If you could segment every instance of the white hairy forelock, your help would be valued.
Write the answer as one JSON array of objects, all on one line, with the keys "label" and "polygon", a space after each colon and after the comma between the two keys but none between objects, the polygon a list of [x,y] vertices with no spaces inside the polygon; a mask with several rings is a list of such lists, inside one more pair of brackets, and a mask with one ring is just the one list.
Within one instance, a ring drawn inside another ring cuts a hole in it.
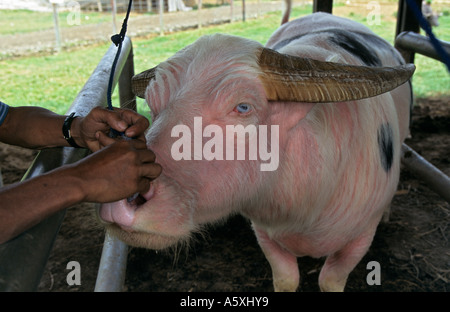
[{"label": "white hairy forelock", "polygon": [[[214,94],[220,91],[221,87],[237,77],[242,77],[246,75],[250,77],[256,77],[259,73],[258,58],[262,45],[255,41],[229,35],[215,34],[210,36],[205,36],[180,51],[166,61],[159,64],[154,79],[147,88],[146,99],[153,111],[159,112],[166,105],[189,97],[192,102],[195,98],[204,94]],[[204,90],[199,90],[200,86]]]}]

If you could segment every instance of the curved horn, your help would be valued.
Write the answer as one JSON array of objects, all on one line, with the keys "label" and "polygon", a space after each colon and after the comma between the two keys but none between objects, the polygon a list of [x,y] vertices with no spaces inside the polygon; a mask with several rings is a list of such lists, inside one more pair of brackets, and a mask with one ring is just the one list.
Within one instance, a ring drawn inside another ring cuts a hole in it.
[{"label": "curved horn", "polygon": [[319,103],[357,100],[375,96],[392,90],[404,83],[411,77],[415,69],[414,65],[410,64],[394,67],[372,67],[351,65],[320,61],[282,54],[267,48],[263,48],[259,60],[262,73],[260,77],[269,100]]},{"label": "curved horn", "polygon": [[152,79],[154,79],[155,75],[155,71],[157,67],[155,67],[140,73],[132,77],[131,85],[132,91],[136,96],[143,98],[145,98],[145,92],[148,85]]}]

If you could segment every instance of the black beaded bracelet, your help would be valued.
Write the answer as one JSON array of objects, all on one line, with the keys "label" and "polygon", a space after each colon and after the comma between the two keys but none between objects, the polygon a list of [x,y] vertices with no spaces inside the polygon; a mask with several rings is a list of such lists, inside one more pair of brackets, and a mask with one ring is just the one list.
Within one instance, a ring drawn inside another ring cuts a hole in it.
[{"label": "black beaded bracelet", "polygon": [[75,116],[75,111],[65,118],[62,129],[63,135],[67,142],[73,147],[77,148],[81,148],[80,146],[76,144],[76,143],[71,135],[71,125],[73,120],[79,116]]}]

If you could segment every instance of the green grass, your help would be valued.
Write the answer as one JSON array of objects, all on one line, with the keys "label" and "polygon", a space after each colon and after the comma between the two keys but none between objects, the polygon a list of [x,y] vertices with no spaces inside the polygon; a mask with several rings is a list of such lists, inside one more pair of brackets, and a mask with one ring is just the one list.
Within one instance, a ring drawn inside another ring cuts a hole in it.
[{"label": "green grass", "polygon": [[[224,24],[216,26],[186,31],[175,33],[161,37],[157,37],[147,40],[137,39],[133,40],[135,59],[135,67],[137,72],[150,68],[165,60],[184,47],[192,43],[202,36],[217,33],[225,33],[252,39],[264,44],[273,32],[278,28],[280,21],[280,11],[266,14],[263,19],[257,19],[247,20],[244,25],[241,21],[230,24]],[[303,9],[303,16],[310,12],[310,9]]]},{"label": "green grass", "polygon": [[[13,106],[28,105],[42,106],[61,114],[65,113],[110,45],[107,43],[99,45],[86,47],[53,55],[33,56],[0,61],[0,99]],[[135,67],[136,73],[152,67],[165,60],[179,50],[204,35],[219,32],[241,36],[258,41],[264,44],[279,24],[281,12],[275,12],[264,15],[261,19],[249,19],[245,24],[238,22],[194,30],[190,30],[147,39],[133,39]],[[424,97],[450,95],[450,76],[443,65],[440,62],[416,55],[416,62],[417,70],[413,80],[414,89],[416,97]],[[395,23],[382,20],[382,24],[372,28],[379,35],[391,42],[394,35]],[[435,28],[436,35],[443,40],[450,41],[450,32],[444,30],[450,29],[450,15],[440,17],[441,26]],[[311,6],[301,8],[295,8],[291,16],[297,17],[308,14],[312,11]],[[143,100],[138,100],[138,111],[147,115],[148,108]],[[364,16],[354,14],[351,18],[362,23],[366,22]],[[117,93],[113,98],[113,104],[118,106]],[[20,15],[25,13],[19,10]]]},{"label": "green grass", "polygon": [[[53,29],[54,27],[53,12],[38,12],[27,10],[0,10],[0,35],[8,35]],[[89,24],[97,24],[103,22],[107,22],[111,23],[111,13],[105,12],[106,13],[90,12],[82,12],[79,16],[79,23],[84,25]],[[64,28],[71,27],[76,27],[77,20],[75,19],[76,15],[72,12],[67,11],[63,12],[58,12],[60,27]]]},{"label": "green grass", "polygon": [[2,101],[13,106],[41,106],[61,114],[65,113],[109,46],[105,45],[69,52],[65,52],[55,55],[28,57],[12,60],[7,60],[0,62],[0,79],[2,83],[0,87],[0,97]]},{"label": "green grass", "polygon": [[[429,97],[446,95],[450,96],[450,74],[444,64],[436,60],[417,54],[416,53],[415,60],[416,68],[416,73],[413,78],[413,83],[414,91],[417,97]],[[433,31],[437,38],[445,41],[450,42],[450,15],[439,17],[440,26],[433,28]]]},{"label": "green grass", "polygon": [[[433,97],[445,95],[450,96],[450,74],[447,70],[444,64],[436,60],[417,54],[415,55],[416,72],[413,78],[413,84],[415,95],[418,97]],[[445,41],[450,42],[450,16],[449,14],[439,17],[440,26],[432,28],[436,37]],[[424,34],[423,30],[421,34]]]}]

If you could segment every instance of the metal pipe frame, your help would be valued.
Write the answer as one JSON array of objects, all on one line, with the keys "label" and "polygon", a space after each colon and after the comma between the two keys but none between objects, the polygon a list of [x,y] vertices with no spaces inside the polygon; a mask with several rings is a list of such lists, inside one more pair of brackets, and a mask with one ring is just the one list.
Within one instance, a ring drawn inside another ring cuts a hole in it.
[{"label": "metal pipe frame", "polygon": [[126,274],[126,270],[128,251],[128,245],[116,238],[107,230],[105,234],[105,238],[103,246],[101,258],[94,291],[97,292],[122,292]]},{"label": "metal pipe frame", "polygon": [[[43,274],[49,255],[65,214],[65,210],[57,213],[8,242],[0,245],[0,291],[36,291]],[[106,106],[107,86],[112,63],[118,49],[112,44],[70,107],[67,113],[75,112],[79,115],[86,116],[94,106]],[[62,147],[42,150],[37,156],[22,180],[30,179],[61,166],[78,161],[88,155],[89,151],[85,149],[77,149],[70,147]],[[131,40],[127,37],[123,43],[121,56],[118,61],[114,79],[115,86],[132,50]]]},{"label": "metal pipe frame", "polygon": [[[107,229],[105,236],[105,240],[103,246],[102,253],[94,291],[97,292],[119,292],[123,290],[124,281],[125,281],[128,251],[128,247],[126,244],[115,237]],[[136,99],[131,90],[131,79],[134,75],[134,69],[133,52],[132,47],[128,54],[126,62],[119,79],[119,91],[120,105],[121,107],[136,110]]]},{"label": "metal pipe frame", "polygon": [[424,182],[426,183],[428,187],[450,203],[450,178],[441,171],[426,160],[420,155],[408,146],[408,145],[404,144],[402,146],[402,164],[408,169],[412,172]]},{"label": "metal pipe frame", "polygon": [[[408,32],[403,32],[398,35],[395,41],[395,45],[397,49],[406,51],[410,53],[418,53],[442,62],[441,58],[432,45],[427,37],[421,35],[410,31],[406,31]],[[445,41],[439,40],[445,51],[450,55],[450,43]]]}]

